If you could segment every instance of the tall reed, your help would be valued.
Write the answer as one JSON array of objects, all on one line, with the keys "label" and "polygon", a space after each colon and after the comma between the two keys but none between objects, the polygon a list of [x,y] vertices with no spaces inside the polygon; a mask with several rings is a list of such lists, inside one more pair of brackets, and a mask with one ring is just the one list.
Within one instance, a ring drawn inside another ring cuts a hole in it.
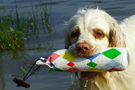
[{"label": "tall reed", "polygon": [[40,35],[43,35],[45,33],[50,33],[55,28],[52,28],[51,16],[48,12],[47,5],[43,6],[35,7],[34,8],[32,4],[31,10],[32,8],[32,12],[26,11],[26,13],[22,15],[18,10],[19,9],[17,5],[15,3],[15,8],[8,14],[4,14],[0,15],[0,48],[1,50],[5,50],[9,49],[12,50],[16,50],[22,48],[25,44],[24,40],[28,40],[30,38],[34,36],[37,37]]}]

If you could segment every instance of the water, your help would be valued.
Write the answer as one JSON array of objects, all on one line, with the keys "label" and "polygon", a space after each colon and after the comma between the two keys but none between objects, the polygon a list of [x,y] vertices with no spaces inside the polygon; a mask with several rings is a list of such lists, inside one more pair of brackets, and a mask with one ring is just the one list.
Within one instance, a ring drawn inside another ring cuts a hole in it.
[{"label": "water", "polygon": [[[135,1],[133,0],[39,0],[41,1],[35,0],[16,0],[16,3],[15,0],[1,0],[0,3],[0,13],[7,13],[11,10],[15,8],[15,5],[19,6],[18,7],[19,13],[23,14],[24,12],[27,13],[27,11],[30,11],[32,6],[34,7],[38,7],[46,5],[51,13],[52,17],[52,21],[55,28],[50,34],[46,34],[43,36],[36,39],[33,37],[30,38],[30,40],[26,41],[23,50],[21,51],[14,52],[9,50],[1,52],[0,59],[0,90],[26,90],[28,89],[26,89],[22,87],[16,87],[16,84],[12,81],[14,77],[18,77],[20,79],[24,78],[23,77],[23,72],[21,68],[21,65],[27,72],[30,67],[31,64],[37,59],[42,56],[48,56],[55,50],[64,48],[64,32],[63,27],[64,21],[68,21],[71,16],[75,14],[78,9],[83,7],[90,8],[97,8],[97,7],[106,11],[116,19],[119,21],[134,14],[135,14]],[[71,73],[57,72],[53,71],[55,72],[48,73],[48,68],[44,67],[41,68],[41,69],[37,71],[38,72],[27,80],[27,82],[32,85],[31,86],[28,90],[75,90],[79,90],[79,80],[75,79],[74,78],[74,74],[72,80],[70,74]]]}]

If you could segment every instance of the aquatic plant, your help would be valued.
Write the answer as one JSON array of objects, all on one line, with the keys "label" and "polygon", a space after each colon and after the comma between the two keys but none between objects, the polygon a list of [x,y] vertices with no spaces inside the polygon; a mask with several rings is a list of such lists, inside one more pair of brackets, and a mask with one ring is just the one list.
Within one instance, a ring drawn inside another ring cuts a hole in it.
[{"label": "aquatic plant", "polygon": [[[1,27],[0,36],[0,49],[5,50],[6,49],[10,49],[14,50],[23,46],[24,45],[21,38],[22,36],[22,32],[18,30],[19,31],[12,29],[14,28],[11,27],[7,28],[3,30],[2,29]],[[1,21],[0,27],[1,26],[3,25]]]},{"label": "aquatic plant", "polygon": [[55,28],[52,28],[51,21],[51,15],[49,14],[48,13],[47,5],[43,6],[35,7],[34,8],[32,4],[32,12],[26,11],[28,13],[24,14],[20,14],[18,10],[18,6],[16,4],[15,7],[10,13],[6,14],[4,14],[0,15],[0,48],[1,50],[5,50],[9,49],[12,50],[16,50],[22,48],[25,44],[24,40],[27,40],[34,36],[37,37],[40,35],[44,35],[45,33],[49,33]]},{"label": "aquatic plant", "polygon": [[25,75],[26,71],[21,65],[21,68],[23,72],[23,77]]}]

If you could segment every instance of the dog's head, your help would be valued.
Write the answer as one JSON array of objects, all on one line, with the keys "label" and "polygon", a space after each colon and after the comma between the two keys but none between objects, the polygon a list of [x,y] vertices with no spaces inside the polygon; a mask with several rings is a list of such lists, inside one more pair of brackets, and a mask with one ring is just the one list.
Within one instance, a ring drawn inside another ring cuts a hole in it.
[{"label": "dog's head", "polygon": [[122,33],[120,28],[115,20],[108,14],[102,10],[96,9],[89,9],[87,10],[80,10],[72,17],[71,18],[67,23],[66,21],[66,28],[67,30],[65,38],[65,48],[69,48],[70,52],[76,56],[83,57],[81,56],[85,56],[87,57],[92,56],[96,54],[105,48],[110,47],[125,47],[124,36]]}]

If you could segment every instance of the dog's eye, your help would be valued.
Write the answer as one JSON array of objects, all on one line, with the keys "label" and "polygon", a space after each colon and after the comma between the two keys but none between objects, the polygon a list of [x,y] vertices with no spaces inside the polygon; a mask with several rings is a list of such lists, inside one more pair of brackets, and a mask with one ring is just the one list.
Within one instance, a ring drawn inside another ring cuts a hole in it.
[{"label": "dog's eye", "polygon": [[99,29],[93,29],[93,35],[96,39],[100,39],[104,38],[105,35],[103,31]]},{"label": "dog's eye", "polygon": [[73,31],[72,30],[71,37],[74,38],[78,38],[80,34],[80,30],[78,29]]},{"label": "dog's eye", "polygon": [[104,36],[104,33],[102,32],[96,32],[96,35],[99,36]]}]

